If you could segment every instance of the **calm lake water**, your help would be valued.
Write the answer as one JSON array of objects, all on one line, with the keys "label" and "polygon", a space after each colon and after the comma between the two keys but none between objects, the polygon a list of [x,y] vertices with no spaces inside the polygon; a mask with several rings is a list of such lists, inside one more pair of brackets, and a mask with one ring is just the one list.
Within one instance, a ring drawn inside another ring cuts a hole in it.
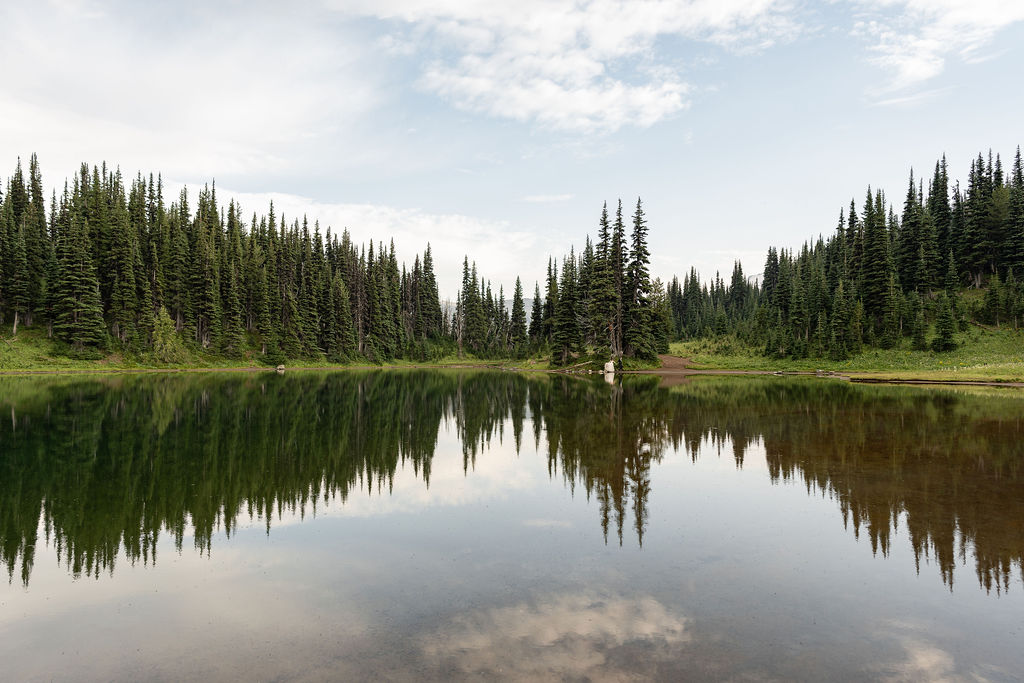
[{"label": "calm lake water", "polygon": [[0,584],[0,680],[440,680],[459,679],[1020,680],[1024,675],[1024,394],[1014,389],[964,390],[856,386],[831,379],[701,378],[666,388],[656,377],[631,377],[613,386],[598,380],[491,372],[385,371],[364,373],[210,374],[90,378],[0,378],[0,562],[9,580]]}]

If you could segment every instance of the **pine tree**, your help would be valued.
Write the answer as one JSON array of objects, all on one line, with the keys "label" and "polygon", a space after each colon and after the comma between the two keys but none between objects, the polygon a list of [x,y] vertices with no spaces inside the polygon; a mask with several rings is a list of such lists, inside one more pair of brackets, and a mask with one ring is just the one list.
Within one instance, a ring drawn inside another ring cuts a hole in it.
[{"label": "pine tree", "polygon": [[1008,266],[1013,268],[1020,272],[1024,272],[1024,166],[1022,162],[1020,146],[1018,146],[1012,168],[1007,221],[1007,241],[1005,259]]},{"label": "pine tree", "polygon": [[829,357],[834,360],[843,360],[847,358],[849,348],[848,339],[850,332],[850,320],[852,313],[849,306],[849,300],[846,295],[844,281],[840,279],[835,294],[834,299],[829,340]]},{"label": "pine tree", "polygon": [[5,288],[8,301],[13,314],[13,324],[12,335],[16,335],[20,316],[25,314],[30,308],[29,283],[29,273],[24,234],[24,230],[16,230],[13,235],[13,246],[11,252],[10,270]]},{"label": "pine tree", "polygon": [[437,284],[434,269],[431,247],[428,242],[423,259],[423,271],[422,282],[419,288],[421,318],[423,319],[422,328],[424,336],[431,339],[438,338],[441,334],[441,320],[442,316]]},{"label": "pine tree", "polygon": [[517,357],[522,355],[525,350],[527,339],[526,319],[521,280],[517,276],[513,298],[510,325],[510,345],[514,353]]},{"label": "pine tree", "polygon": [[811,346],[810,355],[815,358],[824,358],[828,352],[831,332],[828,322],[826,312],[823,310],[818,313],[817,320]]},{"label": "pine tree", "polygon": [[638,200],[633,218],[633,229],[631,239],[630,258],[625,295],[627,320],[624,327],[623,334],[627,355],[634,355],[641,358],[655,358],[656,353],[651,332],[652,317],[649,298],[651,285],[648,269],[649,265],[649,251],[647,245],[647,228],[640,198]]},{"label": "pine tree", "polygon": [[943,292],[939,297],[936,303],[937,312],[936,325],[936,335],[932,342],[932,349],[937,352],[944,352],[952,350],[956,348],[956,343],[954,338],[955,326],[954,314],[949,300]]},{"label": "pine tree", "polygon": [[352,357],[356,351],[355,334],[350,303],[350,295],[339,270],[334,275],[331,282],[330,297],[331,306],[329,327],[330,331],[327,342],[327,354],[330,359],[336,361],[343,361]]},{"label": "pine tree", "polygon": [[624,328],[627,320],[626,301],[627,279],[626,270],[629,256],[626,240],[622,209],[622,203],[620,198],[618,204],[610,242],[609,262],[613,283],[615,307],[612,338],[612,354],[617,357],[622,355],[624,351]]},{"label": "pine tree", "polygon": [[540,346],[543,332],[543,308],[541,294],[539,287],[539,283],[535,283],[535,291],[533,299],[529,324],[528,333],[531,343],[536,347]]},{"label": "pine tree", "polygon": [[179,363],[185,361],[186,353],[184,347],[173,322],[165,307],[161,306],[156,316],[153,335],[153,352],[157,359],[165,363]]},{"label": "pine tree", "polygon": [[618,303],[616,296],[612,257],[612,239],[606,203],[605,203],[599,220],[598,237],[594,258],[591,282],[590,317],[593,324],[593,332],[597,345],[607,345],[610,353],[614,353],[616,348],[615,331],[615,320]]},{"label": "pine tree", "polygon": [[651,333],[655,353],[667,354],[672,336],[673,326],[671,308],[669,298],[660,278],[656,278],[653,282],[650,296],[652,315],[652,324]]},{"label": "pine tree", "polygon": [[922,299],[916,292],[912,292],[908,297],[908,306],[911,325],[912,349],[922,351],[927,349],[926,332],[926,324]]},{"label": "pine tree", "polygon": [[124,203],[117,200],[123,197],[117,197],[115,201],[109,237],[109,248],[111,252],[108,262],[113,270],[111,282],[109,303],[109,316],[113,335],[123,344],[135,335],[135,328],[137,295],[135,277],[135,266],[137,245],[129,221],[129,217]]},{"label": "pine tree", "polygon": [[576,351],[581,343],[582,337],[577,318],[576,264],[575,255],[571,252],[569,257],[563,260],[560,289],[558,293],[554,323],[552,333],[552,349],[554,360],[563,365],[568,361],[570,354]]},{"label": "pine tree", "polygon": [[898,249],[897,260],[899,280],[907,291],[917,290],[922,284],[919,278],[920,274],[919,263],[919,251],[921,247],[922,218],[922,212],[918,202],[918,194],[913,175],[911,170],[908,190],[898,237]]},{"label": "pine tree", "polygon": [[982,310],[985,322],[999,327],[1000,323],[1000,314],[1002,310],[1002,306],[1003,288],[998,273],[994,273],[989,280],[987,289],[984,298],[984,302]]},{"label": "pine tree", "polygon": [[559,288],[557,269],[557,263],[549,258],[546,284],[547,282],[546,293],[543,308],[543,318],[542,322],[541,333],[543,340],[549,344],[553,342],[553,335],[558,302]]},{"label": "pine tree", "polygon": [[103,346],[106,342],[106,333],[102,315],[102,306],[98,281],[92,260],[92,250],[89,240],[86,222],[78,209],[73,207],[63,243],[58,243],[58,263],[59,267],[56,294],[54,332],[60,338],[78,348]]},{"label": "pine tree", "polygon": [[892,268],[884,215],[879,215],[881,197],[880,192],[873,197],[869,187],[865,203],[863,219],[864,229],[864,252],[861,284],[858,288],[861,295],[869,325],[880,326],[886,300]]},{"label": "pine tree", "polygon": [[900,335],[900,323],[901,317],[900,294],[897,288],[894,276],[890,274],[883,304],[882,323],[879,345],[886,349],[894,347],[897,343]]},{"label": "pine tree", "polygon": [[1003,284],[1003,294],[1001,302],[1001,319],[1007,323],[1012,324],[1015,330],[1018,328],[1018,305],[1021,295],[1021,289],[1014,272],[1012,266],[1008,271],[1006,279]]}]

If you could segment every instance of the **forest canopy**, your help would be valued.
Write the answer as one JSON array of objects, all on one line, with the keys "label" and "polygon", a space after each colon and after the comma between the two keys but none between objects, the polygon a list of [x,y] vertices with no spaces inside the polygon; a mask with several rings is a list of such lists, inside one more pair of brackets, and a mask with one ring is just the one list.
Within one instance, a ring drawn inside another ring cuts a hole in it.
[{"label": "forest canopy", "polygon": [[[651,276],[647,223],[641,199],[627,217],[622,202],[601,208],[595,236],[560,258],[549,257],[544,282],[535,282],[530,301],[518,277],[508,300],[503,284],[495,287],[466,255],[455,301],[440,298],[430,244],[408,264],[398,262],[394,243],[358,244],[345,229],[339,234],[305,218],[278,216],[273,206],[246,219],[235,201],[219,202],[214,184],[166,202],[161,177],[138,175],[127,184],[119,170],[85,165],[47,201],[38,160],[33,154],[26,173],[19,159],[0,196],[0,322],[16,336],[19,326],[43,327],[62,352],[73,355],[118,351],[151,355],[161,362],[180,362],[190,349],[230,357],[255,357],[271,363],[300,358],[344,362],[362,358],[376,363],[397,358],[428,360],[458,352],[488,359],[549,355],[555,364],[567,364],[577,358],[656,357],[674,340],[733,335],[777,357],[849,357],[867,346],[951,349],[969,318],[984,324],[1017,326],[1024,315],[1024,289],[1016,279],[1024,273],[1024,175],[1019,147],[1007,173],[998,154],[972,160],[965,188],[951,181],[944,156],[927,180],[911,173],[901,207],[876,188],[841,209],[835,230],[796,249],[772,246],[760,273],[749,277],[737,260],[728,283],[718,275],[704,283],[695,270],[665,282]],[[964,288],[985,289],[982,304],[969,309],[961,299]]]}]

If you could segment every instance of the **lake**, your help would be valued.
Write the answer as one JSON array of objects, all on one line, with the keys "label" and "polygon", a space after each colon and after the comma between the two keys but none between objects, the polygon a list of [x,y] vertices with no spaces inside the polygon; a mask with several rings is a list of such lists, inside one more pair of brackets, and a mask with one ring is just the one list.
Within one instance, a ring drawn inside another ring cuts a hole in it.
[{"label": "lake", "polygon": [[667,386],[656,376],[625,377],[611,385],[600,379],[487,371],[390,371],[209,373],[128,376],[0,378],[0,568],[0,678],[7,680],[449,680],[454,679],[659,680],[1019,680],[1024,674],[1024,394],[1020,390],[862,386],[831,379],[762,377],[696,378]]}]

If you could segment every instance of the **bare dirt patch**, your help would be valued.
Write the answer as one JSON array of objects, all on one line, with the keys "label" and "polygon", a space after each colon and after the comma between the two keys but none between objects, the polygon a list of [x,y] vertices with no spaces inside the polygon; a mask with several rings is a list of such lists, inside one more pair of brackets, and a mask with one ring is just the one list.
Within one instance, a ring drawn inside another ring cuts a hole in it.
[{"label": "bare dirt patch", "polygon": [[690,359],[666,354],[663,354],[658,356],[661,362],[661,370],[687,370],[689,367],[689,363]]}]

